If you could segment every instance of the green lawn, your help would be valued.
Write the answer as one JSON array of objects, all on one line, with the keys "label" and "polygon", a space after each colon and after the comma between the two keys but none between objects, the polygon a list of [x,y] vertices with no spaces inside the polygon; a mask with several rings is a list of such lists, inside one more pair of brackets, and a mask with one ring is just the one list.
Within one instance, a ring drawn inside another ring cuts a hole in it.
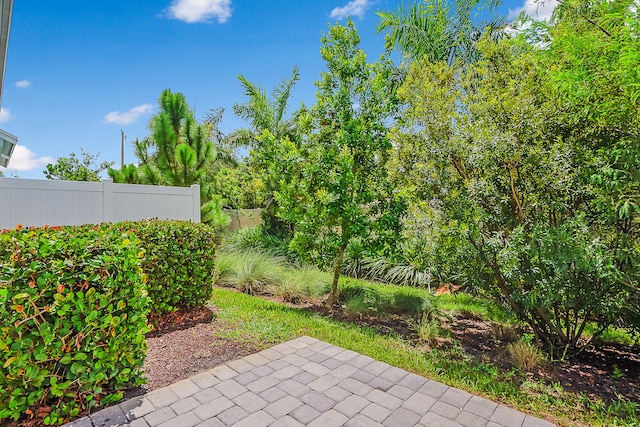
[{"label": "green lawn", "polygon": [[[546,385],[536,381],[524,381],[512,371],[505,373],[489,363],[478,363],[456,346],[449,349],[425,351],[410,344],[400,337],[382,335],[371,329],[329,319],[304,310],[226,289],[214,289],[212,302],[219,308],[216,321],[226,326],[220,334],[225,338],[241,342],[248,342],[259,348],[265,348],[300,336],[307,335],[347,349],[353,350],[401,368],[513,407],[519,410],[564,426],[577,425],[602,426],[640,426],[636,413],[637,405],[616,403],[608,405],[566,392],[558,385]],[[491,315],[492,308],[481,300],[465,296],[458,305],[455,298],[445,297],[443,303],[450,309],[477,310]]]}]

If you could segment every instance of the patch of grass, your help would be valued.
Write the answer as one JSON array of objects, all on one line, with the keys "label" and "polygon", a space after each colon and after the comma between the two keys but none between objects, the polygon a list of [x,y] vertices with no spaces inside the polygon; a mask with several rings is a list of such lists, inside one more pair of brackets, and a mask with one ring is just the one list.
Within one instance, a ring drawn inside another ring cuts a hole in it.
[{"label": "patch of grass", "polygon": [[515,372],[502,372],[492,364],[477,362],[457,346],[425,352],[397,336],[381,335],[370,328],[337,321],[310,312],[224,289],[214,289],[212,302],[218,306],[217,321],[222,323],[224,330],[220,336],[242,342],[248,342],[258,348],[265,348],[304,335],[308,335],[340,347],[352,350],[401,368],[516,408],[535,416],[545,418],[562,426],[577,425],[604,426],[638,425],[637,411],[630,414],[633,405],[621,404],[614,408],[620,412],[620,416],[609,411],[610,405],[564,391],[560,386],[550,386],[538,381],[522,383]]},{"label": "patch of grass", "polygon": [[434,296],[426,289],[405,286],[375,283],[360,279],[342,278],[340,285],[340,292],[342,299],[346,300],[355,294],[367,294],[367,303],[374,307],[380,313],[410,314],[419,316],[424,312],[430,310],[435,306],[441,311],[450,313],[452,315],[463,314],[484,319],[505,322],[514,322],[515,320],[509,313],[490,301],[464,293],[449,294]]},{"label": "patch of grass", "polygon": [[514,365],[520,368],[524,372],[531,372],[545,361],[545,358],[540,349],[530,342],[521,339],[520,341],[514,342],[507,345],[506,349],[510,359]]},{"label": "patch of grass", "polygon": [[515,325],[510,324],[506,323],[496,322],[492,322],[490,324],[493,337],[495,340],[510,343],[517,341],[519,337],[519,333]]},{"label": "patch of grass", "polygon": [[[627,345],[635,345],[640,344],[640,334],[635,334],[627,330],[610,326],[600,334],[600,335],[594,339],[601,343],[615,343]],[[596,325],[588,325],[585,329],[585,337],[592,336],[596,329]]]},{"label": "patch of grass", "polygon": [[489,300],[478,297],[462,292],[457,293],[440,295],[436,297],[440,308],[444,310],[450,311],[453,315],[458,314],[469,314],[475,317],[479,317],[486,320],[490,320],[500,322],[515,322],[514,316],[510,313]]},{"label": "patch of grass", "polygon": [[321,271],[315,267],[303,266],[304,267],[299,267],[287,269],[285,276],[284,284],[291,287],[298,289],[304,297],[305,301],[317,299],[321,298],[329,292],[332,278],[330,274]]},{"label": "patch of grass", "polygon": [[420,341],[421,342],[430,347],[434,347],[438,340],[438,339],[444,336],[445,332],[440,323],[436,320],[430,319],[426,316],[423,316],[420,320],[413,323],[412,325],[416,332]]},{"label": "patch of grass", "polygon": [[362,294],[354,294],[350,295],[344,299],[343,304],[345,313],[349,315],[361,315],[371,313],[376,310],[375,303],[368,298],[366,294],[360,293]]},{"label": "patch of grass", "polygon": [[217,283],[223,286],[233,287],[243,292],[251,295],[264,294],[268,286],[272,286],[282,282],[284,274],[283,268],[285,263],[283,259],[258,251],[248,251],[241,254],[237,253],[231,253],[221,254],[218,258],[218,276]]}]

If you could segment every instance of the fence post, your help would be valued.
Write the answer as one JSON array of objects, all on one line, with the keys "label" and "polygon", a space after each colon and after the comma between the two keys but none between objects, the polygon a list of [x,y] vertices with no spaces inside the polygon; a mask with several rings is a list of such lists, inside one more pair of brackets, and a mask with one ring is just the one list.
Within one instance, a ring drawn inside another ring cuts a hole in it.
[{"label": "fence post", "polygon": [[105,179],[102,181],[103,187],[103,217],[101,222],[113,222],[113,181],[110,179]]},{"label": "fence post", "polygon": [[195,223],[201,223],[200,198],[200,185],[196,184],[191,185],[192,193],[192,199],[193,203],[192,208],[192,221]]}]

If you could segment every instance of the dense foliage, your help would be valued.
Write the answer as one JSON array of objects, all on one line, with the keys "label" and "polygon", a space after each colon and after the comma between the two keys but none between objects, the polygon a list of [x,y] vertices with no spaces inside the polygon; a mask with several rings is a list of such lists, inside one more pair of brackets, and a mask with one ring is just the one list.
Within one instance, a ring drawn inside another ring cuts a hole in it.
[{"label": "dense foliage", "polygon": [[82,160],[78,158],[74,152],[70,153],[69,157],[61,157],[54,163],[47,164],[44,173],[47,179],[56,180],[83,181],[100,181],[100,174],[110,168],[114,163],[105,161],[98,164],[98,159],[99,153],[94,155],[81,149]]},{"label": "dense foliage", "polygon": [[0,350],[3,362],[0,378],[0,418],[39,417],[47,424],[55,424],[76,416],[80,411],[121,398],[121,391],[142,382],[141,369],[146,354],[146,318],[151,304],[146,292],[145,277],[140,267],[144,251],[134,234],[109,228],[81,227],[18,229],[0,234],[0,318],[3,326],[0,330]]},{"label": "dense foliage", "polygon": [[390,77],[394,69],[385,58],[374,64],[367,63],[365,52],[359,48],[359,36],[351,20],[345,26],[339,25],[332,26],[327,35],[322,38],[321,54],[329,71],[322,73],[318,86],[317,103],[311,114],[311,131],[304,142],[297,146],[286,140],[280,140],[284,166],[291,172],[291,178],[275,196],[282,207],[279,215],[295,224],[295,233],[291,244],[304,256],[321,264],[333,266],[334,276],[329,304],[337,297],[337,287],[345,250],[350,241],[357,237],[370,239],[371,243],[384,246],[386,237],[394,235],[393,228],[398,225],[402,207],[397,207],[392,185],[385,173],[385,165],[391,145],[386,135],[385,122],[395,108],[395,99]]},{"label": "dense foliage", "polygon": [[111,226],[116,229],[133,232],[141,241],[140,245],[145,251],[141,266],[147,277],[147,288],[151,303],[151,311],[156,315],[176,310],[178,308],[202,307],[209,299],[212,291],[216,244],[214,240],[215,234],[209,226],[185,221],[162,221],[150,220],[145,221],[117,223]]},{"label": "dense foliage", "polygon": [[216,162],[216,151],[213,140],[218,140],[222,135],[216,130],[220,116],[202,124],[198,123],[183,94],[173,93],[166,88],[159,97],[159,112],[151,118],[149,125],[151,136],[134,142],[135,154],[139,161],[138,166],[124,166],[119,170],[110,170],[109,175],[117,182],[188,187],[195,184],[200,185],[201,211],[202,221],[220,229],[226,227],[231,219],[222,213],[222,200],[213,191],[211,175],[213,166]]},{"label": "dense foliage", "polygon": [[[481,56],[475,44],[485,33],[496,39],[504,36],[504,19],[491,13],[500,4],[500,0],[424,0],[411,2],[408,6],[403,2],[395,12],[384,11],[378,12],[380,19],[377,32],[386,32],[385,43],[387,50],[398,49],[410,60],[442,61],[451,64],[476,62]],[[492,16],[490,20],[479,20],[480,11],[485,16]]]},{"label": "dense foliage", "polygon": [[[598,325],[595,336],[613,322],[623,322],[632,327],[640,326],[628,314],[637,311],[638,286],[640,226],[638,219],[638,110],[632,95],[638,91],[628,86],[630,68],[617,65],[638,42],[625,15],[632,12],[616,3],[603,2],[592,8],[565,10],[576,5],[567,1],[551,31],[551,43],[546,49],[530,44],[526,36],[494,42],[487,37],[476,45],[483,57],[477,63],[460,65],[426,60],[414,62],[400,93],[409,106],[405,111],[403,125],[396,128],[396,165],[418,202],[430,201],[427,208],[438,246],[451,256],[442,264],[442,270],[458,269],[457,279],[500,298],[532,328],[537,338],[561,355],[580,347],[582,334],[590,321]],[[595,52],[583,52],[587,45]]]},{"label": "dense foliage", "polygon": [[279,205],[274,194],[280,190],[282,184],[290,180],[288,171],[281,158],[278,148],[280,141],[287,141],[295,146],[299,146],[306,128],[300,119],[306,112],[304,106],[288,118],[287,109],[294,86],[299,79],[299,70],[295,66],[290,78],[281,80],[273,89],[271,97],[259,86],[249,81],[244,76],[238,76],[247,98],[247,102],[235,104],[233,108],[236,115],[248,122],[249,128],[235,131],[228,137],[235,143],[251,149],[246,163],[256,180],[251,183],[257,185],[260,198],[265,200],[264,208],[261,215],[266,232],[281,238],[291,238],[293,225],[278,215]]},{"label": "dense foliage", "polygon": [[60,422],[98,404],[106,404],[121,397],[120,391],[143,382],[140,370],[146,354],[147,315],[151,313],[155,316],[181,308],[201,307],[211,298],[215,256],[214,232],[207,225],[178,221],[157,221],[153,220],[77,227],[46,227],[6,231],[0,235],[0,284],[0,311],[3,327],[0,331],[0,351],[4,360],[0,380],[0,418],[40,417],[50,424]]}]

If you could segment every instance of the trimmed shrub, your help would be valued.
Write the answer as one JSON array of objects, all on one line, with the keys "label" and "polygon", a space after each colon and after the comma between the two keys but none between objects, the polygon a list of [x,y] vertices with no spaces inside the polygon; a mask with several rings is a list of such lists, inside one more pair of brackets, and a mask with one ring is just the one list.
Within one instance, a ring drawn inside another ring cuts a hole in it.
[{"label": "trimmed shrub", "polygon": [[186,221],[168,221],[148,220],[144,221],[118,223],[111,226],[119,230],[132,231],[140,240],[145,252],[141,267],[148,278],[147,288],[152,301],[151,310],[156,315],[173,311],[180,307],[192,308],[202,306],[210,299],[214,283],[215,253],[214,229],[204,224],[199,224]]},{"label": "trimmed shrub", "polygon": [[44,227],[25,230],[17,229],[0,234],[0,352],[2,361],[0,380],[0,419],[39,418],[47,425],[61,423],[98,404],[106,404],[122,398],[120,391],[142,382],[141,371],[147,347],[145,338],[150,301],[145,288],[145,277],[141,269],[142,248],[135,235],[108,227]]}]

